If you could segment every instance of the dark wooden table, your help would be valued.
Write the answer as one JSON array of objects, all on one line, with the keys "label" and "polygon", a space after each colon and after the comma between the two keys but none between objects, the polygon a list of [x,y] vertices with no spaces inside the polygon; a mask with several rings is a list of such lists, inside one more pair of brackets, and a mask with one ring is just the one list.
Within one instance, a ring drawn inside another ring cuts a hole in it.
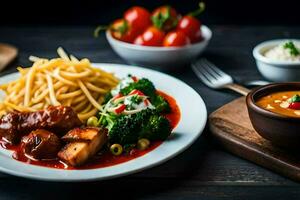
[{"label": "dark wooden table", "polygon": [[[187,150],[173,159],[157,167],[132,175],[117,179],[100,182],[78,183],[53,183],[28,180],[3,174],[0,178],[0,199],[49,199],[83,197],[88,198],[110,198],[122,195],[121,199],[227,199],[257,199],[300,199],[300,188],[299,184],[231,154],[223,150],[210,136],[209,130],[206,128],[203,135]],[[27,56],[32,55],[44,57],[56,57],[56,47],[61,46],[78,57],[88,57],[94,62],[125,63],[110,48],[103,35],[98,40],[92,37],[93,27],[24,27],[0,27],[0,42],[10,43],[18,47],[20,51],[19,58],[5,71],[1,75],[15,71],[16,65],[31,66]],[[259,79],[263,79],[257,71],[252,54],[253,47],[259,42],[270,39],[281,38],[297,38],[300,34],[300,27],[250,26],[211,26],[213,33],[212,41],[204,55],[214,62],[223,69],[235,77],[237,81]],[[182,80],[194,88],[203,98],[206,103],[209,113],[239,96],[229,91],[214,91],[204,86],[196,77],[187,65],[182,72],[170,72],[170,74]]]}]

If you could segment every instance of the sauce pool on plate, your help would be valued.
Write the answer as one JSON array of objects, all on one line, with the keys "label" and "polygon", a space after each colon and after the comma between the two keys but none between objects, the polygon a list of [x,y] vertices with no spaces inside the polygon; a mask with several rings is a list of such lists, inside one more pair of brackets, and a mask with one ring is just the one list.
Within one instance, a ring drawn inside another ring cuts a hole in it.
[{"label": "sauce pool on plate", "polygon": [[[16,145],[12,145],[3,139],[1,138],[0,142],[0,146],[5,149],[12,150],[13,152],[13,158],[19,161],[35,165],[53,168],[62,169],[91,169],[107,167],[123,163],[139,157],[144,155],[153,150],[159,146],[164,142],[162,141],[157,141],[151,143],[148,149],[144,150],[133,149],[129,154],[123,154],[119,156],[115,156],[110,153],[112,152],[106,151],[101,151],[88,162],[84,165],[80,167],[74,167],[67,165],[61,161],[57,159],[58,160],[33,160],[29,158],[24,154],[23,149],[20,144]],[[173,130],[178,123],[180,119],[180,111],[175,99],[169,95],[161,91],[157,91],[159,95],[163,96],[169,103],[172,111],[164,116],[170,121]]]},{"label": "sauce pool on plate", "polygon": [[266,96],[262,97],[256,101],[256,104],[261,107],[272,112],[283,115],[293,117],[300,117],[300,91],[282,91],[278,92],[272,93]]}]

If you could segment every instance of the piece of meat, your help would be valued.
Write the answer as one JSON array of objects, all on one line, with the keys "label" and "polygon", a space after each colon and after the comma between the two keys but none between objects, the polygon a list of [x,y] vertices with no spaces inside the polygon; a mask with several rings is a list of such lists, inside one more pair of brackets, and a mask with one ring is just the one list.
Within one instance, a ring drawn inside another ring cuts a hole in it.
[{"label": "piece of meat", "polygon": [[57,157],[57,154],[61,148],[61,142],[59,138],[53,133],[43,129],[38,129],[34,131],[33,131],[28,135],[23,137],[22,140],[22,144],[21,144],[25,153],[31,157],[35,158],[36,159],[53,159]]},{"label": "piece of meat", "polygon": [[[107,141],[107,129],[103,128],[91,128],[87,128],[75,129],[70,131],[67,135],[70,135],[65,138],[66,142],[67,141],[73,141],[69,143],[58,153],[58,157],[65,162],[70,165],[75,166],[79,166],[83,164],[90,158],[94,156],[102,147]],[[78,139],[70,140],[70,136],[74,136],[72,135],[76,135],[75,139],[76,138],[79,136],[85,139],[77,140]],[[74,134],[72,133],[74,130]],[[90,138],[88,139],[85,138]]]},{"label": "piece of meat", "polygon": [[99,128],[91,127],[90,127],[83,128],[75,128],[71,130],[65,135],[61,138],[64,141],[68,143],[71,142],[89,142],[95,138],[97,136],[98,132],[99,131],[94,131]]},{"label": "piece of meat", "polygon": [[81,125],[82,123],[76,114],[71,107],[59,106],[51,106],[47,108],[47,109],[35,112],[19,112],[15,111],[3,116],[0,120],[0,135],[10,142],[15,144],[19,142],[22,137],[23,136],[30,133],[32,131],[38,129],[44,129],[52,131],[56,134],[60,135],[64,135],[67,131],[73,128]]}]

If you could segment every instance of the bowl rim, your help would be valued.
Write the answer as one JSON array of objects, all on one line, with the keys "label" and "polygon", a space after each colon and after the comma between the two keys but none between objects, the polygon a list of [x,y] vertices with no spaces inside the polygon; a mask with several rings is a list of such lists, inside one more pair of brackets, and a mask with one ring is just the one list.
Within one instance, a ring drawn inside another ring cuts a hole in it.
[{"label": "bowl rim", "polygon": [[201,25],[201,27],[200,28],[203,34],[203,38],[205,38],[199,42],[192,44],[187,45],[180,47],[165,47],[149,46],[145,46],[133,44],[126,42],[121,41],[116,39],[112,37],[108,29],[106,32],[106,37],[108,41],[111,41],[115,43],[120,46],[130,49],[140,50],[155,51],[174,51],[192,48],[196,46],[201,45],[204,43],[207,43],[212,37],[212,32],[210,28],[209,28],[205,25]]},{"label": "bowl rim", "polygon": [[280,61],[272,60],[262,55],[261,50],[261,49],[266,48],[270,49],[270,48],[282,43],[286,41],[295,41],[298,43],[300,43],[300,39],[291,38],[288,38],[284,39],[280,39],[268,40],[260,43],[254,47],[252,52],[253,56],[255,59],[264,63],[269,64],[280,67],[281,66],[286,66],[284,67],[293,66],[300,66],[300,61]]},{"label": "bowl rim", "polygon": [[[290,120],[300,122],[300,117],[297,117],[289,116],[273,112],[259,106],[255,103],[255,95],[256,95],[261,92],[265,92],[264,91],[268,94],[268,92],[266,91],[278,88],[277,92],[278,91],[281,91],[280,88],[290,86],[296,86],[296,85],[300,87],[300,82],[283,82],[281,83],[273,83],[263,86],[261,86],[251,91],[246,97],[246,102],[247,106],[256,112],[262,115],[266,116],[270,118],[274,118],[282,120]],[[275,91],[270,92],[271,93]]]}]

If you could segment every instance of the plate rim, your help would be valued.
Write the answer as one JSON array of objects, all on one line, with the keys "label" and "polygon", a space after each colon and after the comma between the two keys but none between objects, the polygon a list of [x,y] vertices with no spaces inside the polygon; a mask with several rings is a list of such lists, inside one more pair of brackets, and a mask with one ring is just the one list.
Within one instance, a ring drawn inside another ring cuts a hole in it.
[{"label": "plate rim", "polygon": [[[153,167],[161,164],[173,158],[183,152],[191,146],[202,134],[207,122],[207,108],[205,103],[200,94],[187,84],[179,79],[168,74],[158,71],[146,68],[131,65],[112,63],[92,63],[92,66],[98,68],[102,68],[109,71],[111,67],[112,71],[119,68],[128,68],[140,71],[144,71],[146,75],[148,72],[153,73],[158,75],[167,77],[173,80],[187,88],[196,95],[200,103],[199,107],[201,107],[201,113],[198,115],[202,117],[202,122],[199,127],[198,133],[187,143],[177,151],[162,159],[160,159],[145,166],[141,166],[132,170],[126,170],[123,172],[119,172],[114,174],[108,175],[102,176],[104,175],[98,176],[85,178],[81,177],[78,178],[73,176],[69,177],[54,178],[50,177],[43,177],[43,174],[36,175],[20,171],[16,171],[15,169],[10,169],[3,167],[0,162],[0,171],[4,173],[16,176],[30,179],[37,180],[56,182],[78,182],[97,181],[111,179],[121,177],[140,172]],[[60,169],[56,169],[31,165],[25,168],[35,168],[45,172],[49,170],[52,171],[63,171]],[[106,167],[104,168],[91,169],[79,170],[70,170],[70,174],[75,171],[76,172],[84,171],[88,172],[93,171],[95,172],[99,170],[112,167]],[[166,145],[167,141],[164,141],[159,147],[148,153],[143,156],[139,157],[140,158],[150,155],[160,147],[164,147]],[[8,77],[17,76],[17,72],[12,73],[1,76],[1,79]],[[18,161],[10,159],[17,163],[14,164],[29,165]],[[134,161],[137,159],[134,159],[118,165],[111,166],[113,167]],[[69,171],[69,170],[62,170],[64,171]]]}]

